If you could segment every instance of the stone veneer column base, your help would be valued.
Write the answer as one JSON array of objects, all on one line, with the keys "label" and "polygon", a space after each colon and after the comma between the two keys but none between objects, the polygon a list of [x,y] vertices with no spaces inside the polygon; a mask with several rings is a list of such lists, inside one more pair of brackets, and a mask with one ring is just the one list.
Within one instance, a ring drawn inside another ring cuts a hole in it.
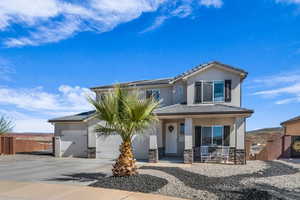
[{"label": "stone veneer column base", "polygon": [[184,163],[187,164],[192,164],[194,160],[194,156],[193,149],[188,149],[184,150]]},{"label": "stone veneer column base", "polygon": [[229,161],[237,165],[242,165],[246,164],[246,157],[245,150],[243,149],[235,149],[234,147],[230,147],[229,154]]},{"label": "stone veneer column base", "polygon": [[96,157],[96,147],[89,147],[88,150],[88,158],[95,159]]},{"label": "stone veneer column base", "polygon": [[149,159],[149,163],[157,163],[158,161],[158,149],[149,149],[148,157]]},{"label": "stone veneer column base", "polygon": [[240,165],[245,165],[246,163],[245,150],[243,149],[236,149],[235,154],[236,154],[235,157],[236,157],[235,164]]}]

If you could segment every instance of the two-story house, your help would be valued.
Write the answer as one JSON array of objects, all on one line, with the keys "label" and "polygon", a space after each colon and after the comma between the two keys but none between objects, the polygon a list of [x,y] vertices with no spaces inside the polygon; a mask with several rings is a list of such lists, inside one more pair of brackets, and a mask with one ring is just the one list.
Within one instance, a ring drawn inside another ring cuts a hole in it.
[{"label": "two-story house", "polygon": [[[161,107],[154,112],[159,117],[159,123],[154,125],[142,134],[137,135],[133,140],[133,148],[136,159],[149,159],[150,162],[158,162],[161,157],[176,157],[181,158],[186,163],[191,163],[195,161],[202,161],[231,162],[238,164],[245,164],[245,138],[246,118],[251,116],[254,111],[240,107],[242,104],[242,82],[247,76],[247,72],[241,69],[236,68],[217,62],[210,62],[196,67],[173,78],[169,78],[153,80],[147,80],[124,83],[120,85],[130,89],[138,89],[141,94],[144,98],[154,97],[162,101]],[[58,136],[56,151],[57,156],[75,156],[105,158],[115,159],[118,155],[118,151],[121,140],[117,134],[109,137],[97,136],[94,130],[95,125],[100,122],[94,118],[95,111],[91,111],[85,113],[48,120],[55,125],[55,136]],[[90,88],[95,92],[98,99],[101,99],[101,95],[113,89],[113,85]]]}]

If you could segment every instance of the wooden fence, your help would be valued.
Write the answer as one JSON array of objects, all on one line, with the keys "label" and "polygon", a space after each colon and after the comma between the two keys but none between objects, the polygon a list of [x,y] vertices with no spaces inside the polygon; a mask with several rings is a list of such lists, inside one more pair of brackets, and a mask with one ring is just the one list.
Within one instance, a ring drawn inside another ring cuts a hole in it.
[{"label": "wooden fence", "polygon": [[52,150],[53,147],[52,144],[53,139],[49,142],[34,140],[19,138],[18,138],[14,136],[0,136],[0,154],[8,155],[12,155],[18,153],[32,152],[39,151]]},{"label": "wooden fence", "polygon": [[4,154],[8,155],[17,153],[15,151],[15,139],[14,137],[6,136],[0,136],[0,154]]},{"label": "wooden fence", "polygon": [[274,136],[267,140],[266,144],[265,144],[260,152],[253,155],[251,155],[251,145],[252,145],[251,141],[246,141],[246,150],[247,148],[246,154],[246,158],[249,160],[262,160],[266,161],[271,160],[275,160],[285,156],[284,155],[283,148],[284,136],[280,135],[276,136]]}]

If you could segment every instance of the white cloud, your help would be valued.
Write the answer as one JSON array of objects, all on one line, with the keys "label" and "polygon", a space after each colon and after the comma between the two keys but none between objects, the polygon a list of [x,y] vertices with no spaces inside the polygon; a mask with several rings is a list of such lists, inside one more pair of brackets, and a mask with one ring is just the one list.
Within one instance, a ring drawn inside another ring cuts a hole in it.
[{"label": "white cloud", "polygon": [[223,1],[221,0],[200,0],[200,4],[208,7],[213,7],[218,8],[222,7],[223,3]]},{"label": "white cloud", "polygon": [[153,24],[144,30],[139,33],[145,33],[153,30],[157,28],[163,24],[169,17],[167,16],[160,16],[156,18]]},{"label": "white cloud", "polygon": [[83,111],[87,110],[92,108],[87,101],[85,96],[92,95],[89,89],[85,88],[78,87],[74,87],[63,85],[58,88],[59,93],[51,93],[47,92],[41,87],[34,88],[28,89],[17,89],[5,87],[0,87],[0,104],[5,105],[12,105],[24,110],[37,112],[41,114],[47,114],[51,113],[55,116],[57,112],[60,113],[71,113]]},{"label": "white cloud", "polygon": [[300,4],[300,0],[276,0],[277,3],[283,3],[296,4]]},{"label": "white cloud", "polygon": [[289,103],[300,102],[300,73],[299,71],[295,71],[293,72],[285,73],[281,73],[267,77],[263,77],[259,79],[255,79],[252,84],[256,85],[255,86],[254,88],[264,88],[253,93],[254,95],[258,95],[262,97],[273,98],[277,98],[275,101],[276,104],[285,104]]},{"label": "white cloud", "polygon": [[63,85],[58,88],[57,92],[50,93],[45,91],[42,87],[21,89],[17,89],[5,87],[0,87],[0,107],[8,107],[5,109],[0,109],[0,115],[8,116],[15,124],[14,131],[19,132],[53,132],[53,126],[47,121],[52,118],[75,114],[93,109],[91,105],[87,101],[86,96],[93,96],[93,93],[87,88],[83,88],[78,86],[72,87],[67,85]]},{"label": "white cloud", "polygon": [[29,132],[48,133],[52,133],[54,132],[54,128],[49,122],[48,124],[48,119],[44,118],[33,117],[29,115],[16,111],[6,110],[4,109],[0,109],[0,115],[3,115],[13,122],[14,126],[13,128],[13,132]]},{"label": "white cloud", "polygon": [[78,32],[89,31],[93,31],[100,33],[112,30],[118,25],[135,19],[147,12],[158,12],[158,16],[168,16],[157,18],[152,26],[152,29],[161,25],[167,18],[176,16],[181,18],[190,16],[193,11],[197,6],[202,6],[219,8],[223,4],[221,0],[132,0],[87,0],[77,1],[55,0],[35,0],[33,4],[31,0],[0,0],[0,31],[10,31],[9,27],[13,25],[20,25],[25,31],[25,35],[21,35],[17,37],[12,37],[4,38],[4,44],[9,47],[19,47],[29,45],[37,45],[55,42],[71,37]]},{"label": "white cloud", "polygon": [[0,58],[0,81],[2,80],[6,81],[10,81],[11,80],[10,75],[15,72],[14,71],[14,70],[11,63],[7,60],[1,57]]}]

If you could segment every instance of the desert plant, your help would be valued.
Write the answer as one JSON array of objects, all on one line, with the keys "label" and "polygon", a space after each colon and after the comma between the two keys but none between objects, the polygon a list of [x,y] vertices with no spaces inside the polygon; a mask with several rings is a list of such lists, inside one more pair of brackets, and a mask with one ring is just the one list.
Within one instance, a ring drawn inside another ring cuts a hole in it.
[{"label": "desert plant", "polygon": [[90,103],[96,108],[96,117],[100,120],[105,122],[104,125],[99,125],[96,127],[96,131],[104,135],[119,134],[122,139],[122,143],[119,148],[120,154],[112,168],[113,176],[128,176],[137,174],[137,170],[134,157],[132,150],[132,139],[135,134],[142,134],[144,130],[151,126],[154,123],[158,121],[157,116],[152,112],[159,106],[159,102],[152,98],[145,99],[140,97],[138,91],[134,90],[129,90],[118,85],[116,85],[112,91],[103,95],[101,99],[96,100],[89,98]]},{"label": "desert plant", "polygon": [[4,134],[12,130],[13,127],[12,122],[3,116],[1,116],[0,119],[0,135],[3,134]]}]

